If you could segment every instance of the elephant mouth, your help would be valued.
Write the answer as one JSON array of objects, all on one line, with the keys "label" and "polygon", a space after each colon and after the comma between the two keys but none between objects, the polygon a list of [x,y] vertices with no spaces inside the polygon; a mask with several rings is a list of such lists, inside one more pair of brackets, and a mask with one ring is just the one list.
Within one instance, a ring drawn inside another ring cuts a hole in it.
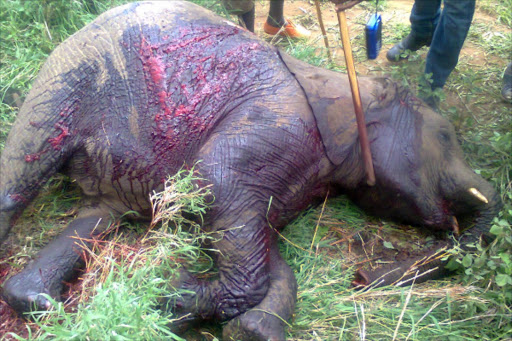
[{"label": "elephant mouth", "polygon": [[[462,246],[477,242],[481,237],[485,238],[484,234],[487,230],[488,225],[501,206],[496,194],[490,190],[486,190],[487,198],[478,189],[471,187],[443,197],[436,206],[427,206],[427,200],[419,200],[418,196],[409,201],[404,214],[399,216],[412,225],[422,225],[429,230],[444,233],[448,232],[458,239]],[[353,287],[362,288],[372,285],[379,286],[400,283],[408,283],[413,276],[418,283],[419,275],[423,280],[434,279],[445,271],[445,261],[442,249],[451,247],[452,243],[444,238],[438,238],[434,246],[421,251],[417,255],[409,254],[405,258],[374,269],[358,269],[352,282]],[[423,206],[416,205],[420,202]]]},{"label": "elephant mouth", "polygon": [[[466,197],[460,202],[462,200],[453,200],[443,199],[443,200],[440,210],[439,219],[426,219],[424,225],[428,226],[435,230],[447,231],[451,231],[455,237],[459,237],[462,231],[469,227],[474,221],[479,210],[476,206],[481,208],[489,203],[489,201],[480,191],[475,188],[469,188],[466,193]],[[467,197],[471,198],[471,205],[467,203]]]}]

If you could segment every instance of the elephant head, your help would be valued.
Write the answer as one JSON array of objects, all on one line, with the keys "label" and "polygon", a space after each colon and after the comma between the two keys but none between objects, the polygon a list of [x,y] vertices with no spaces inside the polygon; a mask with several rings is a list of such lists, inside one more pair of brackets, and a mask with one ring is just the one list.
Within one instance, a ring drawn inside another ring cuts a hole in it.
[{"label": "elephant head", "polygon": [[[365,181],[350,89],[346,75],[313,67],[282,54],[282,58],[296,78],[307,96],[317,123],[327,156],[336,168],[333,181],[359,205],[368,212],[380,217],[390,218],[434,231],[452,231],[464,245],[476,241],[488,230],[490,223],[501,207],[501,200],[492,186],[472,170],[465,161],[452,124],[405,90],[386,78],[359,77],[360,86],[376,179],[375,186],[368,186]],[[361,276],[360,283],[369,284],[371,276]],[[458,221],[463,221],[469,225],[459,227]]]},{"label": "elephant head", "polygon": [[[369,110],[367,124],[371,141],[372,155],[377,180],[375,186],[370,187],[363,183],[349,193],[353,200],[367,211],[381,217],[388,217],[437,232],[442,231],[451,231],[458,238],[463,248],[472,243],[477,242],[488,230],[490,223],[501,207],[501,201],[498,194],[490,184],[474,172],[465,161],[453,127],[451,123],[414,97],[407,90],[397,91],[397,97],[385,107]],[[420,281],[433,278],[443,273],[445,262],[433,256],[436,250],[428,250],[418,258],[405,260],[402,264],[397,264],[398,271],[389,273],[389,269],[380,269],[372,273],[364,270],[357,271],[355,284],[366,285],[379,279],[385,284],[407,279],[403,276],[413,265],[421,272],[432,271]],[[428,264],[417,267],[418,262],[422,263],[425,258]],[[464,222],[460,227],[458,221]]]},{"label": "elephant head", "polygon": [[[482,233],[486,231],[491,221],[501,206],[501,202],[497,193],[490,184],[474,172],[465,161],[453,127],[450,122],[430,109],[404,89],[387,106],[369,110],[367,122],[372,149],[372,155],[378,184],[372,187],[360,188],[356,191],[351,191],[351,195],[358,204],[379,216],[389,217],[437,231],[451,230],[457,235],[462,234],[462,238],[465,242],[477,240]],[[464,233],[458,225],[458,220],[467,221],[467,216],[474,216],[474,227]]]}]

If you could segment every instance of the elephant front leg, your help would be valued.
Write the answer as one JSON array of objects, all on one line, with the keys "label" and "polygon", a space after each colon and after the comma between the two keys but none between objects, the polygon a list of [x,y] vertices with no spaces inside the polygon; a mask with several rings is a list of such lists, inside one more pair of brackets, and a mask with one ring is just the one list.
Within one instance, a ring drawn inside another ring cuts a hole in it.
[{"label": "elephant front leg", "polygon": [[280,341],[286,339],[285,334],[285,328],[287,321],[291,319],[295,306],[297,291],[297,285],[295,277],[292,270],[285,262],[280,255],[276,245],[274,242],[270,250],[270,285],[267,293],[263,300],[256,306],[243,314],[238,316],[233,319],[224,327],[223,334],[223,339],[227,341],[234,340],[245,340],[249,341],[264,340]]},{"label": "elephant front leg", "polygon": [[108,225],[110,216],[97,209],[82,211],[76,219],[70,223],[66,229],[55,239],[39,252],[34,260],[30,262],[24,270],[8,279],[4,284],[2,293],[6,300],[17,312],[22,313],[37,310],[48,310],[51,306],[51,302],[41,294],[46,294],[55,299],[59,300],[63,286],[63,282],[69,280],[72,276],[76,266],[80,259],[81,248],[79,239],[83,238],[88,239],[94,233],[103,231]]},{"label": "elephant front leg", "polygon": [[178,320],[173,326],[173,330],[179,333],[187,329],[190,323],[205,320],[227,321],[243,313],[260,303],[268,292],[270,273],[269,228],[263,225],[263,218],[261,224],[247,224],[240,228],[234,228],[224,232],[221,240],[215,242],[213,246],[218,252],[217,260],[218,272],[218,278],[213,280],[201,280],[186,271],[182,271],[179,278],[172,284],[182,291],[181,297],[174,302],[170,302],[174,315]]}]

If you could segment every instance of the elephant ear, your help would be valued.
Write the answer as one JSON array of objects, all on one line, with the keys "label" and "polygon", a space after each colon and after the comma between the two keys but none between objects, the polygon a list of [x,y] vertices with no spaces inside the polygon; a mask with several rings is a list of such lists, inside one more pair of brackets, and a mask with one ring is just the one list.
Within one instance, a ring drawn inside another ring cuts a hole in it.
[{"label": "elephant ear", "polygon": [[338,165],[344,161],[348,154],[349,149],[353,144],[357,138],[358,134],[350,87],[346,79],[346,75],[326,70],[312,66],[308,64],[279,51],[282,59],[291,73],[292,73],[302,88],[310,105],[328,157],[333,164]]},{"label": "elephant ear", "polygon": [[[346,159],[355,142],[359,148],[357,126],[350,85],[346,74],[315,67],[290,56],[279,50],[280,57],[302,88],[310,105],[328,157],[333,164],[339,165]],[[394,95],[390,93],[395,88],[390,86],[390,81],[385,78],[363,78],[359,82],[364,112],[386,106]]]}]

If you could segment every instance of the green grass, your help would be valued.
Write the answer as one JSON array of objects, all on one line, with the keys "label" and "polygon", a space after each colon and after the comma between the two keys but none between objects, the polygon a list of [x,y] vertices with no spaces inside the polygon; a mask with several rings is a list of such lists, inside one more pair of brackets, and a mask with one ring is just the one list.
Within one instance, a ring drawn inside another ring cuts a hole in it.
[{"label": "green grass", "polygon": [[164,308],[167,301],[171,301],[180,295],[179,289],[172,287],[172,279],[176,277],[176,271],[182,266],[198,271],[204,271],[212,266],[211,259],[199,247],[200,243],[212,237],[199,231],[199,225],[185,218],[184,215],[203,215],[206,207],[206,196],[210,194],[209,188],[197,188],[193,181],[199,180],[192,170],[179,172],[168,180],[163,191],[152,196],[156,214],[153,223],[161,223],[159,229],[152,230],[136,237],[130,231],[119,233],[117,228],[107,243],[97,241],[86,247],[87,252],[86,273],[82,277],[82,292],[75,292],[75,296],[68,298],[68,304],[51,300],[55,309],[48,312],[35,312],[31,314],[38,331],[29,335],[29,339],[48,340],[148,340],[164,338],[170,340],[184,340],[172,332],[170,326],[174,316]]},{"label": "green grass", "polygon": [[512,26],[512,14],[510,10],[512,7],[512,0],[492,1],[494,0],[483,0],[478,3],[481,9],[490,15],[497,18],[498,22],[505,25],[509,27]]},{"label": "green grass", "polygon": [[[495,245],[501,256],[491,255],[493,247],[471,256],[480,258],[472,264],[465,264],[475,272],[456,278],[450,278],[404,288],[391,287],[359,291],[350,288],[355,261],[339,257],[340,253],[348,257],[347,249],[338,251],[333,246],[316,248],[310,248],[320,209],[316,209],[307,213],[288,226],[284,234],[285,239],[281,246],[282,254],[295,271],[299,286],[298,299],[295,320],[289,337],[294,340],[391,340],[395,336],[397,340],[500,340],[511,333],[511,311],[507,306],[510,302],[510,286],[490,279],[501,272],[510,275],[511,263],[502,250],[510,250],[510,226],[504,226],[499,232],[503,238],[499,242],[507,245]],[[330,200],[330,209],[338,213],[336,220],[344,223],[345,235],[366,229],[372,220],[362,214],[344,198]],[[319,238],[332,244],[334,230],[332,226]],[[421,238],[415,231],[407,230],[407,239]],[[488,263],[492,259],[499,271],[492,270]],[[380,235],[388,241],[390,230]],[[373,225],[374,233],[378,234],[378,228]],[[331,211],[325,215],[331,219]],[[391,230],[399,228],[387,226]]]},{"label": "green grass", "polygon": [[[329,199],[323,212],[321,207],[308,210],[283,231],[280,246],[283,255],[294,271],[299,284],[297,307],[289,337],[294,340],[475,340],[501,340],[512,335],[512,263],[510,256],[512,233],[510,226],[512,219],[512,132],[511,106],[500,100],[501,76],[511,50],[511,1],[486,0],[478,2],[479,10],[493,20],[475,19],[466,44],[480,54],[475,57],[463,56],[444,89],[441,113],[453,122],[470,166],[497,187],[505,206],[490,230],[497,238],[491,245],[474,253],[464,253],[454,250],[453,267],[458,269],[458,276],[405,288],[388,288],[357,291],[349,287],[354,271],[367,257],[352,250],[361,241],[380,247],[386,243],[397,249],[421,247],[430,240],[417,230],[367,216],[345,198]],[[202,265],[202,270],[211,266],[211,260],[197,248],[198,240],[209,237],[196,234],[152,232],[153,238],[138,251],[131,250],[130,245],[143,246],[139,236],[143,226],[132,226],[130,230],[114,238],[113,247],[94,248],[95,255],[106,255],[117,247],[121,251],[91,270],[86,277],[89,289],[76,304],[64,311],[62,305],[56,303],[56,310],[41,318],[29,339],[144,339],[175,338],[167,325],[172,317],[158,308],[163,297],[176,294],[165,279],[174,271],[171,261],[177,258]],[[42,63],[57,44],[105,10],[128,0],[78,0],[27,1],[0,1],[0,99],[0,150],[18,109],[12,94],[26,95]],[[75,213],[79,192],[67,178],[57,177],[47,185],[35,203],[27,210],[10,238],[18,256],[8,260],[14,268],[21,268],[48,239],[57,234]],[[408,63],[390,64],[365,60],[361,32],[354,41],[356,62],[365,66],[371,74],[390,74],[399,82],[416,91],[422,80],[426,48],[412,55]],[[303,42],[295,43],[284,40],[277,42],[296,57],[316,65],[338,70],[344,70],[344,64],[328,62],[324,49]],[[383,43],[388,47],[408,33],[408,23],[390,21],[385,24]],[[203,0],[201,4],[218,12],[223,12],[218,2]],[[206,329],[201,337],[212,341],[219,331]],[[381,2],[382,11],[386,11],[390,2]],[[369,10],[375,8],[370,4],[361,4]]]}]

